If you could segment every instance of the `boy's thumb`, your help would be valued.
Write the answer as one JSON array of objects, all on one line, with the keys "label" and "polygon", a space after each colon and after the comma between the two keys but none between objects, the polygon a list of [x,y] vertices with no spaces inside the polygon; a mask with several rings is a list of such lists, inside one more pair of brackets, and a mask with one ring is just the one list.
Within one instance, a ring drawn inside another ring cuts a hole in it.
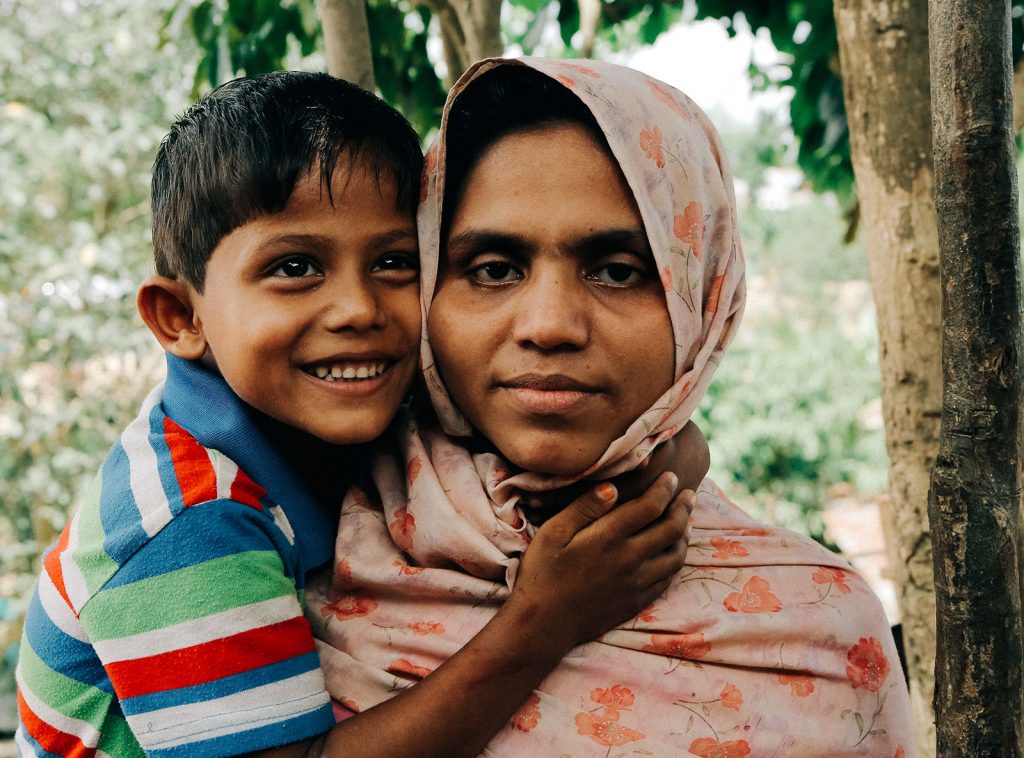
[{"label": "boy's thumb", "polygon": [[618,492],[615,486],[608,482],[604,482],[575,499],[572,503],[559,514],[558,518],[564,519],[563,528],[570,530],[574,534],[580,531],[596,521],[609,512],[614,506],[618,496]]}]

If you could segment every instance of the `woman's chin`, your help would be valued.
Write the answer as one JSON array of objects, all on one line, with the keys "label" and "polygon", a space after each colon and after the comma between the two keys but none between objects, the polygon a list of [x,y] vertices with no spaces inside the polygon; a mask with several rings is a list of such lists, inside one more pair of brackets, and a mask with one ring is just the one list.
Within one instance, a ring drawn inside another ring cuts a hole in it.
[{"label": "woman's chin", "polygon": [[595,463],[602,451],[595,453],[579,450],[566,450],[564,446],[535,446],[515,445],[513,450],[499,449],[503,456],[521,470],[562,477],[574,478],[586,471]]}]

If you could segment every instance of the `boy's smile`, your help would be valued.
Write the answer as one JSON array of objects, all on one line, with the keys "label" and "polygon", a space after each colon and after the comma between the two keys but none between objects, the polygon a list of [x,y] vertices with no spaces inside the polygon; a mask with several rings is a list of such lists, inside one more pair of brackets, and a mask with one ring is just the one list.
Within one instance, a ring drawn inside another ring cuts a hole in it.
[{"label": "boy's smile", "polygon": [[258,217],[227,234],[215,248],[207,266],[203,292],[193,294],[194,328],[200,330],[208,348],[204,360],[214,363],[234,392],[250,405],[278,421],[336,445],[368,442],[382,433],[405,398],[417,365],[416,349],[419,343],[418,256],[414,216],[398,208],[393,184],[357,160],[348,165],[343,161],[334,174],[332,204],[315,168],[300,179],[283,211]]}]

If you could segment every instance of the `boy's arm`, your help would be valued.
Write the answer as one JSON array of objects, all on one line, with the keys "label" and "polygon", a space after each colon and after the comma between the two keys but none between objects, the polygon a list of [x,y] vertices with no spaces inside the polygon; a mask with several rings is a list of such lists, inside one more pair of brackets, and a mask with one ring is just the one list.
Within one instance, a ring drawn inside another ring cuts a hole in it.
[{"label": "boy's arm", "polygon": [[694,493],[677,491],[675,475],[667,474],[659,478],[643,496],[612,510],[618,496],[614,486],[603,484],[579,498],[541,528],[526,552],[514,592],[486,627],[460,651],[423,680],[396,697],[344,721],[320,737],[255,754],[275,758],[353,758],[375,756],[422,758],[478,755],[531,692],[573,646],[592,639],[646,607],[665,590],[671,577],[681,568],[685,553],[684,530]]}]

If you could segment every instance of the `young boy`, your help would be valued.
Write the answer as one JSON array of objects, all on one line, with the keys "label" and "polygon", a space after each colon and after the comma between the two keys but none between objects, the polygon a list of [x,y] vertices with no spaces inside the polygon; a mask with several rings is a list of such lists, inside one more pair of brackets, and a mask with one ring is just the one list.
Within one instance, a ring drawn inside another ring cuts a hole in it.
[{"label": "young boy", "polygon": [[[325,75],[288,72],[230,82],[202,100],[174,125],[158,151],[153,178],[153,234],[157,275],[142,283],[138,311],[168,354],[168,374],[110,452],[85,502],[48,554],[26,620],[18,671],[20,725],[15,739],[23,755],[214,756],[256,752],[269,755],[474,755],[569,648],[600,633],[654,599],[680,564],[686,509],[678,498],[665,518],[653,524],[675,492],[675,476],[665,474],[646,494],[598,520],[615,502],[616,488],[602,484],[540,530],[524,562],[519,583],[500,613],[470,644],[424,681],[387,703],[336,725],[301,601],[308,572],[331,561],[338,502],[358,467],[356,446],[382,435],[404,399],[416,370],[420,335],[415,222],[421,161],[416,135],[398,114],[369,93]],[[670,553],[678,560],[647,560]]]}]

